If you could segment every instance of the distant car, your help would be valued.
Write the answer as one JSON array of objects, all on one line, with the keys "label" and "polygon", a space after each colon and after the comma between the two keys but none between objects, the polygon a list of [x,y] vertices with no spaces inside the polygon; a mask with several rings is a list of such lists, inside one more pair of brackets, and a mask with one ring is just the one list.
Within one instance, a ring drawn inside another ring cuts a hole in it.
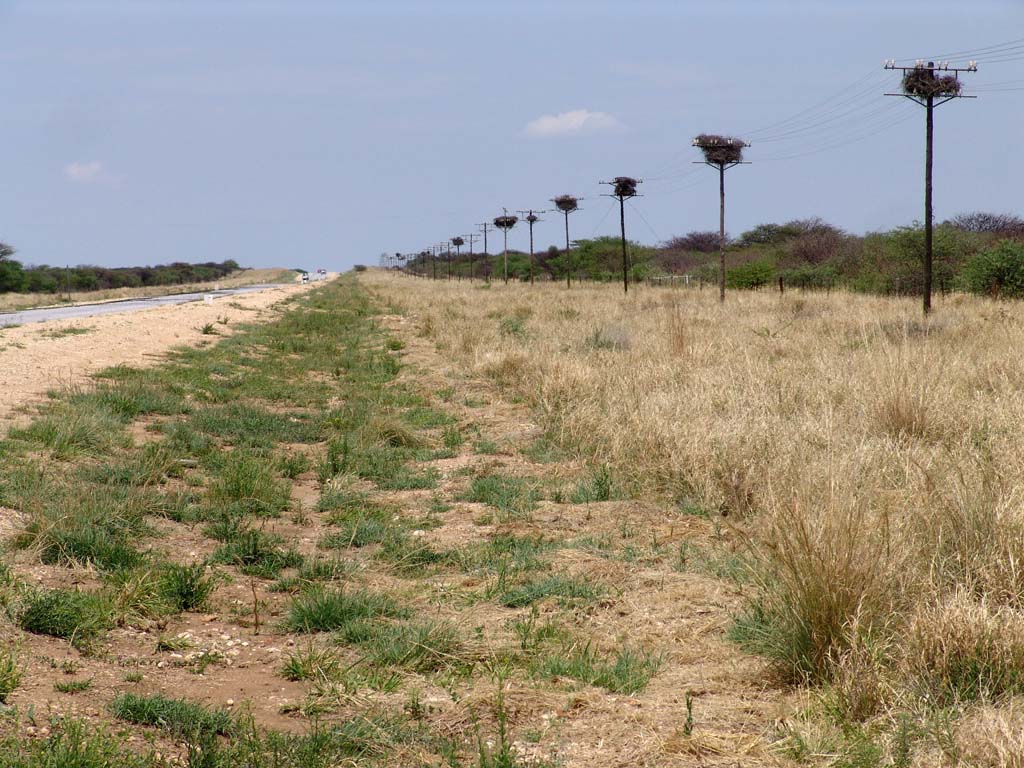
[{"label": "distant car", "polygon": [[301,282],[304,283],[308,283],[309,281],[309,277],[308,273],[303,273],[301,276]]}]

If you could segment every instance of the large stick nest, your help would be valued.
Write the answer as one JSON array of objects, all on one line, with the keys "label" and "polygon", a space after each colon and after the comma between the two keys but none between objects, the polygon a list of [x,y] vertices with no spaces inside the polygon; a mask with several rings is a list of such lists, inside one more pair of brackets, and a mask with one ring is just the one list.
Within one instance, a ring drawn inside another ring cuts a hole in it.
[{"label": "large stick nest", "polygon": [[902,87],[905,94],[912,96],[924,98],[930,97],[955,96],[960,93],[962,86],[956,75],[938,75],[934,69],[926,66],[917,66],[911,70],[907,70],[902,81]]},{"label": "large stick nest", "polygon": [[742,162],[744,141],[738,138],[711,134],[700,134],[693,140],[693,144],[700,149],[704,156],[705,162],[721,166]]},{"label": "large stick nest", "polygon": [[555,197],[553,200],[558,210],[564,212],[572,212],[578,209],[578,198],[571,195],[566,194]]},{"label": "large stick nest", "polygon": [[638,180],[630,177],[621,176],[613,178],[614,191],[614,195],[620,197],[631,197],[636,195],[636,189],[638,184]]},{"label": "large stick nest", "polygon": [[503,215],[495,218],[493,222],[494,226],[503,230],[508,230],[514,227],[518,220],[518,217],[511,215]]},{"label": "large stick nest", "polygon": [[532,213],[528,214],[525,218],[526,221],[532,224],[539,221],[539,217]]},{"label": "large stick nest", "polygon": [[461,247],[465,242],[462,237],[455,237],[451,239],[451,243],[457,247]]}]

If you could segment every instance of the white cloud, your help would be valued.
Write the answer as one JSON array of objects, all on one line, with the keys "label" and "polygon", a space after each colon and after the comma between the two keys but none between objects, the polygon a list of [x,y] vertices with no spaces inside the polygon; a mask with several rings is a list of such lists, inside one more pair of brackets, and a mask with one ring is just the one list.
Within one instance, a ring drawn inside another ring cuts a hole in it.
[{"label": "white cloud", "polygon": [[69,181],[77,183],[89,183],[97,181],[102,178],[104,169],[102,163],[98,161],[91,161],[87,162],[73,162],[63,168],[65,176]]},{"label": "white cloud", "polygon": [[526,135],[537,138],[579,135],[618,131],[624,126],[613,116],[607,113],[582,109],[569,111],[553,115],[544,115],[529,122],[525,129]]}]

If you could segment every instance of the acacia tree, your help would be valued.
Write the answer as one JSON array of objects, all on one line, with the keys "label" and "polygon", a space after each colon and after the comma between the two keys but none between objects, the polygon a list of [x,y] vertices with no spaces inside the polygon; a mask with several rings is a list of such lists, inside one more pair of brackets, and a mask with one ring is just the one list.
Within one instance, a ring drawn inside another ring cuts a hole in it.
[{"label": "acacia tree", "polygon": [[[691,231],[685,235],[673,237],[666,241],[663,247],[672,250],[679,250],[706,253],[713,253],[718,250],[720,243],[720,233],[716,231]],[[730,239],[726,236],[727,244]]]},{"label": "acacia tree", "polygon": [[0,242],[0,293],[24,290],[25,276],[21,263],[10,258],[15,254],[15,249],[7,243]]}]

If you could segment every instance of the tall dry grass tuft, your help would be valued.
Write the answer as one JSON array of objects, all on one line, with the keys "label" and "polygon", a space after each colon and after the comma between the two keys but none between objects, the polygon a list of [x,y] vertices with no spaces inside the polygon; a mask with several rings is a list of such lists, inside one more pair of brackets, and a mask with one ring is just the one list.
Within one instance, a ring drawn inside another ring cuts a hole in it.
[{"label": "tall dry grass tuft", "polygon": [[[690,500],[719,512],[750,541],[761,571],[745,629],[791,679],[827,680],[846,691],[843,707],[856,718],[894,701],[912,699],[924,680],[937,691],[961,641],[989,666],[984,689],[1007,688],[999,666],[1016,655],[1015,644],[986,646],[989,628],[1016,633],[1016,612],[1024,607],[1024,355],[1024,307],[962,295],[941,300],[937,320],[921,321],[916,301],[863,295],[736,292],[721,306],[712,291],[662,289],[639,285],[625,297],[611,286],[583,284],[570,291],[551,284],[496,286],[486,292],[464,283],[435,283],[369,273],[362,279],[387,302],[405,307],[415,325],[431,324],[431,339],[468,372],[492,376],[502,389],[534,406],[540,426],[574,451],[607,465],[632,494]],[[513,317],[523,305],[532,308],[523,334],[501,333],[499,318]],[[914,630],[919,657],[917,665],[890,651]],[[594,329],[614,328],[629,344],[594,343]],[[874,694],[850,698],[860,685]],[[957,611],[950,607],[948,595],[960,595]]]},{"label": "tall dry grass tuft", "polygon": [[1003,708],[988,706],[980,708],[962,721],[955,734],[955,744],[959,759],[959,765],[977,768],[1024,768],[1024,701],[1012,700]]},{"label": "tall dry grass tuft", "polygon": [[977,700],[998,701],[1008,696],[1024,694],[1024,614],[1005,607],[996,608],[961,591],[940,603],[920,609],[911,620],[907,636],[905,659],[909,679],[918,685],[922,693],[939,706],[949,706]]},{"label": "tall dry grass tuft", "polygon": [[759,567],[760,593],[756,601],[737,621],[731,633],[742,645],[773,660],[783,678],[795,682],[832,680],[838,661],[886,630],[904,597],[905,588],[900,579],[901,564],[893,551],[890,526],[862,505],[848,503],[848,499],[838,495],[830,499],[785,502],[768,510],[764,523],[750,541]]}]

